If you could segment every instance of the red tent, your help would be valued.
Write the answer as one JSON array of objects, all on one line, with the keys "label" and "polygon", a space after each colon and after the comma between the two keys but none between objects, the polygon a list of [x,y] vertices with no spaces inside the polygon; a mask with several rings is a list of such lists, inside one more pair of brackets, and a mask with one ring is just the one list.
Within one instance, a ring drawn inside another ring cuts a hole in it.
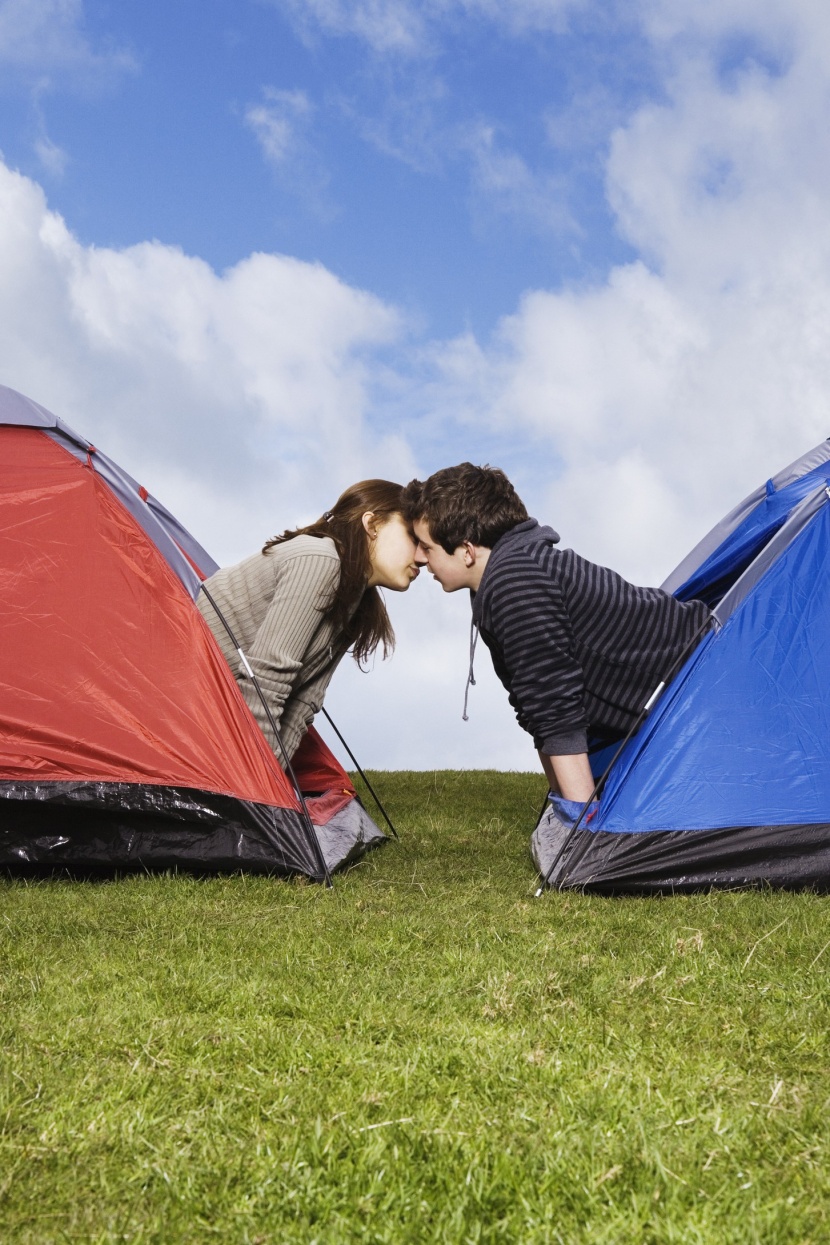
[{"label": "red tent", "polygon": [[105,456],[38,405],[0,385],[0,610],[4,639],[0,661],[0,866],[64,866],[78,868],[176,867],[300,872],[318,880],[383,836],[360,807],[348,776],[312,729],[295,758],[295,773],[308,801],[299,799],[254,721],[213,638],[193,603],[200,582],[216,565],[164,508]]}]

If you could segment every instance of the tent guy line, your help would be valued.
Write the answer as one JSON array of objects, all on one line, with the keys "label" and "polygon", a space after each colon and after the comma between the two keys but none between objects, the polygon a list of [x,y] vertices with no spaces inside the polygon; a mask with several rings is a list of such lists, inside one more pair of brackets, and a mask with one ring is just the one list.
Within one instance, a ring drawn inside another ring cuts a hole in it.
[{"label": "tent guy line", "polygon": [[322,713],[347,753],[385,821],[394,837],[399,838],[397,831],[373,787],[346,740],[336,725],[328,711],[323,706]]}]

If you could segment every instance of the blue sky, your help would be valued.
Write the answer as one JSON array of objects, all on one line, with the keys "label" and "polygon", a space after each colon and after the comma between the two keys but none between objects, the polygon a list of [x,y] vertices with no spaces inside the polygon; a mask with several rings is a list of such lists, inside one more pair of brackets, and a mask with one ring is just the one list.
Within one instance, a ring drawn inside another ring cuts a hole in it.
[{"label": "blue sky", "polygon": [[[318,515],[353,480],[376,475],[405,480],[464,458],[505,466],[533,512],[562,532],[563,542],[643,583],[659,583],[714,522],[753,487],[830,433],[830,12],[824,0],[426,0],[171,0],[164,4],[86,0],[0,0],[0,380],[38,400],[106,449],[169,506],[222,563],[245,556],[273,532]],[[364,678],[343,666],[329,700],[369,765],[532,767],[533,754],[483,661],[470,724],[460,724],[469,605],[423,580],[389,604],[400,640],[395,658]]]},{"label": "blue sky", "polygon": [[[591,11],[574,13],[571,27],[555,21],[523,29],[457,12],[429,23],[400,46],[315,23],[292,6],[254,0],[101,4],[88,0],[75,30],[88,44],[90,65],[20,66],[2,94],[2,148],[8,161],[45,184],[52,204],[85,243],[121,247],[153,237],[224,268],[256,250],[276,251],[323,263],[340,277],[410,310],[430,333],[488,332],[527,288],[594,279],[631,253],[617,233],[603,193],[603,157],[611,128],[659,86],[637,27]],[[36,149],[50,143],[46,165]]]}]

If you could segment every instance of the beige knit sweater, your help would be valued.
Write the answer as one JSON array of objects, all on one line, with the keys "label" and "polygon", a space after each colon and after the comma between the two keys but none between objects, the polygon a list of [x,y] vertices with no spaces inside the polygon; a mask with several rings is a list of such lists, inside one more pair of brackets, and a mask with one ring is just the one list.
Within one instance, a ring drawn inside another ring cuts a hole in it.
[{"label": "beige knit sweater", "polygon": [[[332,539],[302,535],[258,553],[233,566],[221,569],[206,581],[208,588],[227,620],[260,683],[290,758],[322,704],[330,679],[347,646],[344,636],[322,617],[338,585],[341,563]],[[203,592],[196,601],[238,682],[247,703],[281,764],[283,757],[260,700],[223,625]]]}]

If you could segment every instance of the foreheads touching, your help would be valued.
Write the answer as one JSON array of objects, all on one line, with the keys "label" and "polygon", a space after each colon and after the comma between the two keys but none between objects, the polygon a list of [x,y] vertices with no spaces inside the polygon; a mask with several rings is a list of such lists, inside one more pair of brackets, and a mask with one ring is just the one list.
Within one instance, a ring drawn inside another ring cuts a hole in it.
[{"label": "foreheads touching", "polygon": [[504,533],[528,518],[527,510],[503,471],[487,466],[479,467],[467,462],[457,466],[439,470],[423,481],[413,480],[403,489],[402,500],[404,518],[411,524],[421,519],[426,522],[434,542],[439,545],[449,554],[466,542],[479,547],[492,548]]},{"label": "foreheads touching", "polygon": [[440,470],[423,481],[413,480],[404,488],[402,502],[404,518],[411,524],[419,544],[419,559],[447,592],[467,587],[477,591],[490,550],[504,533],[527,518],[527,511],[504,472],[488,466],[477,467],[470,463],[463,463],[455,467]]}]

